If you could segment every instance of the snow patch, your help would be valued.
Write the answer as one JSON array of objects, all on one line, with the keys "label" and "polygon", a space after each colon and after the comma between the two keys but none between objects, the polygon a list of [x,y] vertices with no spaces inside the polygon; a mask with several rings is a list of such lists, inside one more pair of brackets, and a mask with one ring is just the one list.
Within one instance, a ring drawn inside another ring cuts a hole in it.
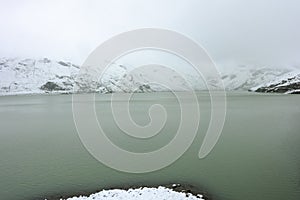
[{"label": "snow patch", "polygon": [[204,200],[203,195],[199,194],[198,195],[194,195],[190,193],[177,192],[167,188],[161,186],[157,188],[147,188],[147,187],[135,189],[123,190],[118,189],[108,190],[104,190],[94,194],[92,194],[89,196],[82,196],[69,198],[66,200],[154,200],[152,199],[159,200],[171,199],[174,200]]}]

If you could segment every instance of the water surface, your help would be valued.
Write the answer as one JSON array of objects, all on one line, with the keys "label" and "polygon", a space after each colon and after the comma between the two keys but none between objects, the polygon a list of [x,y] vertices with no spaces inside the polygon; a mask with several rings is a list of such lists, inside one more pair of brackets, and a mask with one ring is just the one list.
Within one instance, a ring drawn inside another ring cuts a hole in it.
[{"label": "water surface", "polygon": [[[193,144],[183,156],[170,166],[158,171],[145,174],[132,174],[116,171],[100,163],[91,156],[81,143],[73,121],[72,110],[72,95],[65,95],[47,96],[43,95],[31,96],[14,96],[0,97],[0,198],[12,200],[37,199],[90,192],[105,188],[121,186],[163,184],[173,182],[189,183],[209,193],[213,199],[222,200],[275,200],[279,199],[300,200],[300,95],[270,95],[250,93],[236,93],[227,93],[227,116],[223,132],[218,143],[206,159],[199,160],[197,156],[210,118],[210,102],[207,93],[198,93],[201,112],[200,130]],[[99,120],[104,123],[104,128],[109,134],[109,138],[116,144],[130,151],[145,152],[160,148],[173,138],[178,126],[177,122],[180,117],[180,108],[174,96],[170,93],[135,94],[130,105],[132,117],[141,125],[149,123],[148,108],[153,104],[159,103],[165,106],[169,117],[166,125],[160,134],[148,140],[134,139],[124,134],[116,125],[113,120],[110,107],[110,95],[96,95],[96,110]],[[120,100],[120,104],[125,103]]]}]

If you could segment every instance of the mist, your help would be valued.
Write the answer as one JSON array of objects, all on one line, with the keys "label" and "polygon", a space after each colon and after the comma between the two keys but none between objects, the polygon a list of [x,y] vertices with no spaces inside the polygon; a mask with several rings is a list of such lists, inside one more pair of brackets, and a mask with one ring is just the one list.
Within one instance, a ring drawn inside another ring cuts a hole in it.
[{"label": "mist", "polygon": [[122,32],[140,28],[163,28],[173,30],[188,36],[204,47],[218,66],[245,65],[280,67],[300,65],[300,2],[296,0],[276,0],[264,1],[254,0],[250,1],[228,0],[213,0],[209,1],[199,0],[182,1],[178,0],[160,0],[144,1],[134,0],[86,1],[82,0],[76,1],[67,0],[63,1],[56,0],[50,1],[27,0],[29,1],[0,1],[0,8],[0,57],[26,57],[35,58],[46,57],[59,60],[66,60],[81,64],[94,49],[104,41]]}]

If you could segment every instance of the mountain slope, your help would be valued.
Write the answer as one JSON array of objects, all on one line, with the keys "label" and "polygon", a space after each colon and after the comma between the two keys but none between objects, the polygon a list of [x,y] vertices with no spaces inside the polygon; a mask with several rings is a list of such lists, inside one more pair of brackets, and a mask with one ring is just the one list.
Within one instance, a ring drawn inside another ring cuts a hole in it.
[{"label": "mountain slope", "polygon": [[[58,93],[87,92],[98,92],[102,93],[123,92],[150,92],[159,91],[178,90],[182,91],[191,89],[198,90],[206,90],[207,88],[205,83],[201,76],[190,72],[178,72],[172,69],[162,69],[154,66],[150,68],[142,68],[132,69],[131,67],[113,63],[99,81],[97,76],[99,72],[97,68],[87,68],[79,73],[80,67],[69,62],[50,60],[46,58],[37,60],[33,59],[2,58],[0,61],[0,95],[25,94]],[[229,70],[224,68],[220,73],[226,90],[247,90],[263,92],[289,92],[291,91],[283,88],[290,84],[294,85],[290,87],[297,91],[299,76],[296,74],[300,74],[299,70],[292,69],[277,69],[265,67],[261,68],[245,66],[240,66]],[[261,87],[270,87],[271,83],[277,83],[280,89],[269,90]],[[213,88],[217,82],[213,79],[207,79],[207,83]],[[286,78],[286,82],[281,82],[285,80]]]},{"label": "mountain slope", "polygon": [[78,72],[80,66],[73,65],[73,64],[60,61],[58,62],[50,60],[46,58],[38,60],[28,59],[15,59],[17,58],[10,59],[2,58],[0,61],[0,94],[4,95],[7,94],[18,94],[35,93],[58,92],[68,92],[72,91],[74,83],[74,79]]},{"label": "mountain slope", "polygon": [[278,80],[273,81],[269,83],[266,83],[250,89],[250,91],[258,92],[271,93],[276,93],[295,94],[300,94],[300,72],[296,73],[291,73],[283,77],[278,78]]}]

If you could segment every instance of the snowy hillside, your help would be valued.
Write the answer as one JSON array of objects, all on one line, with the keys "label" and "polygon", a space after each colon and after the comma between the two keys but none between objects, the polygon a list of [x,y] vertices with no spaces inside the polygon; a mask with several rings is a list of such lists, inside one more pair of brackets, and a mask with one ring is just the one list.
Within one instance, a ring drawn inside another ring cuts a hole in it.
[{"label": "snowy hillside", "polygon": [[[103,93],[120,92],[145,92],[175,90],[189,90],[189,85],[195,90],[204,90],[207,88],[202,78],[194,73],[186,72],[178,73],[171,69],[162,70],[156,67],[146,68],[138,68],[134,70],[129,66],[113,63],[106,72],[100,81],[98,81],[97,72],[97,68],[90,68],[79,75],[80,66],[67,62],[50,60],[46,58],[37,60],[31,59],[3,58],[0,61],[0,95],[25,94],[60,93],[85,92],[99,92]],[[293,80],[289,80],[282,84],[287,84],[299,80],[297,74],[300,74],[299,70],[291,69],[257,68],[246,66],[239,66],[230,70],[222,68],[221,75],[226,90],[249,90],[256,91],[259,86],[268,86],[269,83],[276,83],[276,81],[294,77]],[[214,80],[210,79],[206,81],[210,86],[214,86]]]},{"label": "snowy hillside", "polygon": [[262,84],[256,87],[250,89],[250,91],[258,92],[271,93],[277,93],[296,94],[300,94],[300,73],[299,71],[296,71],[286,74],[278,79],[275,80],[271,82]]},{"label": "snowy hillside", "polygon": [[40,60],[26,59],[10,59],[2,58],[0,61],[0,95],[13,94],[42,93],[51,92],[65,92],[72,91],[74,83],[74,79],[80,67],[72,64],[60,61],[58,62],[50,60],[46,58]]},{"label": "snowy hillside", "polygon": [[[48,60],[47,58],[36,60],[31,59],[3,58],[0,61],[0,95],[23,94],[57,93],[87,92],[99,92],[103,93],[120,92],[140,92],[165,91],[169,89],[151,82],[155,81],[171,87],[172,90],[187,90],[188,88],[186,81],[181,78],[180,75],[172,76],[168,76],[175,71],[169,70],[160,70],[154,67],[140,70],[132,70],[120,64],[112,64],[99,82],[99,80],[97,68],[90,68],[86,71],[79,73],[80,67],[69,62]],[[201,80],[191,77],[188,81],[192,83],[196,86],[200,85]]]},{"label": "snowy hillside", "polygon": [[284,68],[278,68],[262,67],[258,67],[241,65],[241,66],[236,67],[231,70],[224,71],[223,74],[221,71],[222,77],[222,79],[227,90],[248,90],[259,85],[271,82],[280,79],[280,78],[285,76],[298,70],[291,68],[290,69]]}]

